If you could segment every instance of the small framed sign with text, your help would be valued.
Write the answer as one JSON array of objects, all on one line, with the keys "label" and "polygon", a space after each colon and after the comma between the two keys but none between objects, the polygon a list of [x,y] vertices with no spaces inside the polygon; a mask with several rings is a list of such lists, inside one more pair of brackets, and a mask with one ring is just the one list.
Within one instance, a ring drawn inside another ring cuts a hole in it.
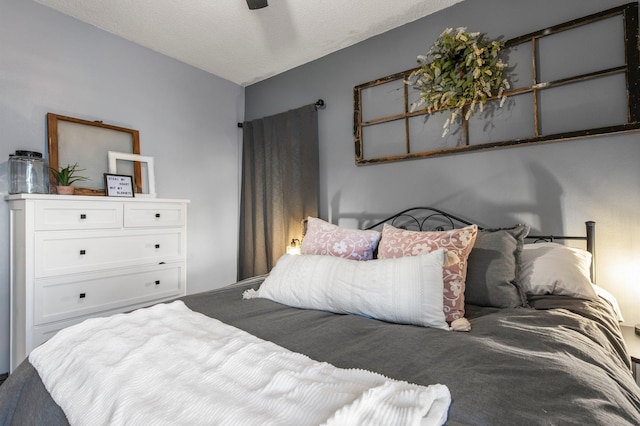
[{"label": "small framed sign with text", "polygon": [[104,174],[105,180],[105,188],[107,196],[124,197],[134,197],[133,177],[128,175]]}]

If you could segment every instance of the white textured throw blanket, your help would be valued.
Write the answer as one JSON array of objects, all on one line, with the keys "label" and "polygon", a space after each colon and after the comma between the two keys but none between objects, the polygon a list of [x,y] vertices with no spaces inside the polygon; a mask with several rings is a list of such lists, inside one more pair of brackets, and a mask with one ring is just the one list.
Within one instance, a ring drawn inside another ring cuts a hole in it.
[{"label": "white textured throw blanket", "polygon": [[56,403],[60,405],[72,425],[119,425],[123,424],[156,425],[277,425],[377,425],[444,424],[451,398],[445,385],[420,386],[390,379],[378,374],[362,370],[337,368],[329,364],[315,361],[216,320],[190,310],[180,301],[105,318],[91,319],[63,330],[46,343],[34,350],[29,357]]}]

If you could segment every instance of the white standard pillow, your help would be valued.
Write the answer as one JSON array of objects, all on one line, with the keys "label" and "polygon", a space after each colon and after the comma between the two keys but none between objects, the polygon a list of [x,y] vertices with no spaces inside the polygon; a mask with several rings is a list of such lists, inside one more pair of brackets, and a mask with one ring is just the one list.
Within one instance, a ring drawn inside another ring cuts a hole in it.
[{"label": "white standard pillow", "polygon": [[361,261],[330,256],[314,255],[283,255],[257,291],[247,290],[242,297],[247,298],[262,297],[297,308],[313,309],[346,314],[356,314],[395,323],[410,324],[449,330],[443,310],[443,280],[442,273],[445,253],[442,248],[431,253],[419,256]]},{"label": "white standard pillow", "polygon": [[548,294],[569,296],[592,300],[598,297],[590,278],[591,253],[584,250],[569,247],[555,243],[525,244],[521,255],[520,284],[526,293],[530,295],[541,295]]}]

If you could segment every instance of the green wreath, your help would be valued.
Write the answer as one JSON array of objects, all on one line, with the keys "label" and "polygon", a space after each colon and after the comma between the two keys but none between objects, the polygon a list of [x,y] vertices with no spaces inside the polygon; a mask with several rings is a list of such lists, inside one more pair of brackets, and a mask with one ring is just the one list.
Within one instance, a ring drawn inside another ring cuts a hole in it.
[{"label": "green wreath", "polygon": [[442,138],[449,132],[449,126],[458,118],[467,120],[478,110],[483,111],[483,107],[487,100],[496,97],[501,99],[499,106],[503,106],[506,99],[504,91],[510,88],[508,81],[504,76],[506,65],[498,55],[504,46],[504,42],[486,39],[482,33],[469,33],[464,26],[455,30],[448,28],[436,40],[426,55],[417,56],[418,67],[407,79],[407,84],[421,91],[419,100],[412,104],[412,112],[424,105],[428,113],[440,110],[453,109],[445,123]]}]

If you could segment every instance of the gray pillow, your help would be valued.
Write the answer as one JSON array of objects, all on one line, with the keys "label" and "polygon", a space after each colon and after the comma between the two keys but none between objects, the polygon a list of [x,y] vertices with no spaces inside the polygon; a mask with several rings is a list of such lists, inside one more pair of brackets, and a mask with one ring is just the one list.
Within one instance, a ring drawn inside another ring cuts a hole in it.
[{"label": "gray pillow", "polygon": [[518,284],[520,259],[525,237],[527,236],[530,229],[528,225],[517,225],[511,228],[479,230],[474,246],[468,258],[465,298],[466,303],[482,306],[488,306],[500,308],[512,308],[526,305],[526,296]]}]

